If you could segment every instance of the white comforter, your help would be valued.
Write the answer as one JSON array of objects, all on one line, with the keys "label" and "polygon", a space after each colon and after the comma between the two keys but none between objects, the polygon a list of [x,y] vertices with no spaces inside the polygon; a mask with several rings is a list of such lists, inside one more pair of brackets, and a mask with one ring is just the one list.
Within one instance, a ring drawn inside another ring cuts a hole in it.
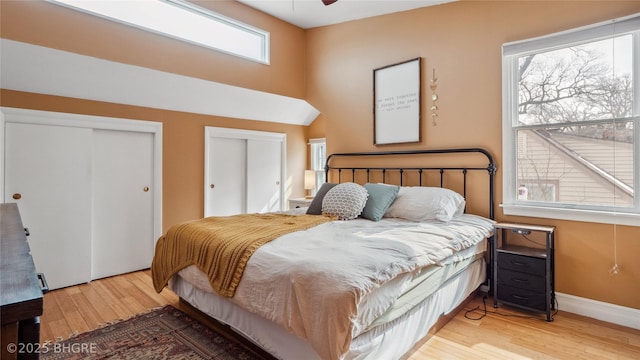
[{"label": "white comforter", "polygon": [[[395,219],[385,219],[375,222],[363,219],[326,223],[305,231],[285,235],[261,247],[251,258],[235,295],[231,300],[240,306],[279,324],[308,342],[324,359],[339,359],[349,348],[351,340],[389,307],[402,292],[404,286],[421,267],[474,255],[461,250],[470,248],[490,235],[493,221],[476,216],[466,214],[449,222],[418,223]],[[372,297],[367,296],[385,283],[384,295]]]}]

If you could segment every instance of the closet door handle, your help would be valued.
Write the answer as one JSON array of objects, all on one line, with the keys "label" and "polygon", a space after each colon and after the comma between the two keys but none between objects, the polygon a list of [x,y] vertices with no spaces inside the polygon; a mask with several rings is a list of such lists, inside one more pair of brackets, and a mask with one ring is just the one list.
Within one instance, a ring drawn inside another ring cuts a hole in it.
[{"label": "closet door handle", "polygon": [[17,200],[21,199],[22,195],[19,193],[14,193],[12,197],[13,197],[13,199]]}]

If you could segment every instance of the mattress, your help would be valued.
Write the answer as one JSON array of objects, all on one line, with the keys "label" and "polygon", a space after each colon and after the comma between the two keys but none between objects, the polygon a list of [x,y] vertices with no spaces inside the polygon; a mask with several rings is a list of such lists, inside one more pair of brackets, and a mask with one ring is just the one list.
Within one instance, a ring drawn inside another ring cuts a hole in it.
[{"label": "mattress", "polygon": [[[473,293],[485,280],[486,266],[484,259],[477,259],[453,276],[432,293],[411,309],[395,319],[384,324],[367,330],[353,340],[348,351],[340,358],[346,360],[365,360],[398,359],[424,337],[443,314],[448,314]],[[228,325],[240,334],[278,359],[287,360],[293,359],[320,360],[321,356],[304,340],[287,331],[280,326],[262,317],[247,311],[219,295],[200,289],[177,274],[170,282],[169,287],[181,298],[209,316]]]},{"label": "mattress", "polygon": [[[483,261],[487,242],[485,240],[467,249],[461,254],[457,254],[456,258],[447,259],[440,265],[433,265],[420,269],[414,273],[408,273],[398,277],[373,291],[361,304],[361,312],[370,312],[373,304],[384,302],[381,298],[394,297],[395,299],[386,310],[367,325],[360,333],[394,320],[410,310],[436,291],[446,282],[458,274],[475,261],[482,259]],[[182,270],[178,273],[180,277],[205,293],[216,294],[209,284],[208,276],[193,265]],[[398,288],[401,289],[398,295]]]},{"label": "mattress", "polygon": [[[393,219],[376,222],[361,220],[327,223],[305,231],[286,235],[267,244],[258,250],[249,261],[246,271],[234,297],[227,300],[243,310],[257,315],[284,328],[309,343],[323,358],[336,358],[342,356],[353,340],[362,334],[384,326],[399,319],[469,265],[478,261],[486,249],[486,237],[490,235],[493,221],[466,214],[447,223],[416,223]],[[179,278],[187,281],[200,291],[214,295],[204,274],[193,266],[179,272]]]}]

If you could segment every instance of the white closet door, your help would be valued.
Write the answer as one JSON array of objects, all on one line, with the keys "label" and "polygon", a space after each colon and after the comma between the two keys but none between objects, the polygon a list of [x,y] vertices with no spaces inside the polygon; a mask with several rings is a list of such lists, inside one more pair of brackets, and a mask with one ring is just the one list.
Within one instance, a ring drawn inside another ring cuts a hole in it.
[{"label": "white closet door", "polygon": [[246,213],[246,194],[245,190],[246,186],[247,148],[245,139],[214,137],[209,139],[209,164],[207,164],[207,168],[209,184],[205,191],[209,191],[209,196],[206,205],[205,216],[225,216],[242,213]]},{"label": "white closet door", "polygon": [[235,214],[277,211],[282,210],[284,187],[284,161],[286,150],[286,134],[247,130],[211,127],[205,127],[205,216],[226,216]]},{"label": "white closet door", "polygon": [[281,210],[280,202],[281,192],[282,145],[282,141],[258,140],[248,140],[247,145],[247,213],[261,213]]},{"label": "white closet door", "polygon": [[154,249],[153,187],[153,164],[154,134],[145,132],[94,130],[93,135],[93,194],[92,217],[93,228],[92,235],[93,242],[92,253],[92,279],[100,278],[143,269],[150,267]]},{"label": "white closet door", "polygon": [[17,202],[25,226],[29,228],[31,234],[28,239],[37,271],[44,273],[51,289],[88,282],[90,278],[91,264],[91,180],[91,129],[21,123],[5,123],[5,200]]}]

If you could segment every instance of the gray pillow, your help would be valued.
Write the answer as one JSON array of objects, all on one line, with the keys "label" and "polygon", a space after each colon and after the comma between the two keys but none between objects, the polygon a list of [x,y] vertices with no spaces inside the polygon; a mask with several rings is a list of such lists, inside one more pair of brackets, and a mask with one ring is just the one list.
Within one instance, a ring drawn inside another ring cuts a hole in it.
[{"label": "gray pillow", "polygon": [[334,183],[324,183],[317,192],[307,210],[306,214],[317,215],[322,215],[322,202],[324,197],[328,191],[332,188],[338,184]]},{"label": "gray pillow", "polygon": [[367,199],[366,204],[360,216],[375,221],[379,221],[396,198],[400,188],[399,186],[393,185],[370,183],[366,183],[364,186],[369,195]]}]

